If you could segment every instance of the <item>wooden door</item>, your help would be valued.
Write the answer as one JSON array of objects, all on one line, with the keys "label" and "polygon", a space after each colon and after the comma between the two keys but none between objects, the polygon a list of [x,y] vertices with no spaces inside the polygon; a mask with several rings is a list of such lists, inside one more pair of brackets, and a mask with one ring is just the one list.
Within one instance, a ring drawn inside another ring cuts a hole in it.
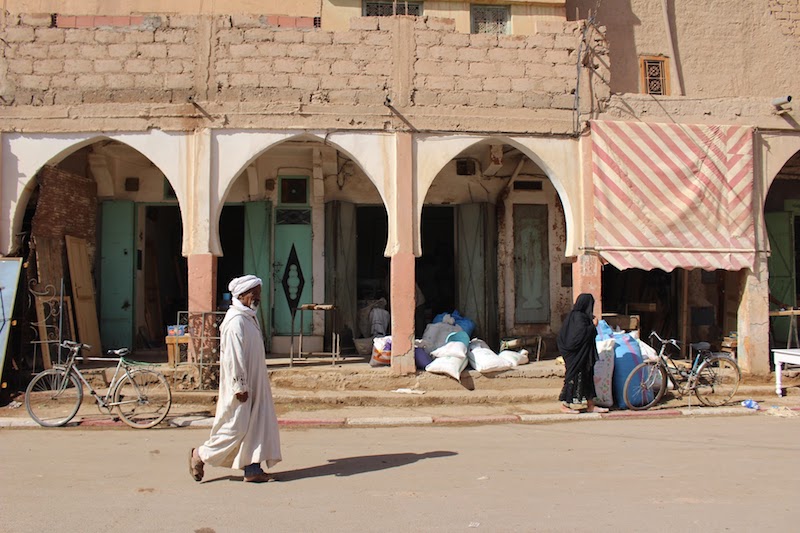
[{"label": "wooden door", "polygon": [[70,236],[65,236],[72,290],[73,304],[77,326],[79,341],[90,345],[91,349],[83,355],[98,356],[102,353],[101,339],[98,320],[94,286],[86,240]]},{"label": "wooden door", "polygon": [[258,318],[268,352],[271,345],[271,307],[270,303],[272,270],[271,265],[272,205],[270,201],[260,201],[244,203],[244,244],[243,263],[244,273],[255,275],[262,279],[262,301],[258,311]]},{"label": "wooden door", "polygon": [[[292,320],[299,306],[306,303],[312,303],[312,211],[308,203],[308,178],[303,176],[279,176],[279,201],[275,216],[273,274],[275,278],[273,319],[275,335],[290,335],[292,331]],[[303,328],[303,334],[311,334],[311,318],[307,314]],[[299,332],[299,313],[296,328],[295,334]]]},{"label": "wooden door", "polygon": [[135,243],[135,228],[136,221],[135,204],[130,201],[106,201],[101,204],[100,257],[100,329],[103,345],[111,349],[123,347],[133,348],[133,339],[135,320],[135,277],[137,258],[137,251]]}]

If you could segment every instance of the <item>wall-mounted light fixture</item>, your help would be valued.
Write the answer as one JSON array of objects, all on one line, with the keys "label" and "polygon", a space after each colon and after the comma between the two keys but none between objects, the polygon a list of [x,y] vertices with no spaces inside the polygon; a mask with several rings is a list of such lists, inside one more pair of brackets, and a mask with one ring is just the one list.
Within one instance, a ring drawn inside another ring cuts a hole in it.
[{"label": "wall-mounted light fixture", "polygon": [[792,100],[792,96],[788,95],[786,96],[778,97],[773,99],[771,103],[775,108],[775,113],[780,114],[785,113],[791,110],[791,107],[786,107]]}]

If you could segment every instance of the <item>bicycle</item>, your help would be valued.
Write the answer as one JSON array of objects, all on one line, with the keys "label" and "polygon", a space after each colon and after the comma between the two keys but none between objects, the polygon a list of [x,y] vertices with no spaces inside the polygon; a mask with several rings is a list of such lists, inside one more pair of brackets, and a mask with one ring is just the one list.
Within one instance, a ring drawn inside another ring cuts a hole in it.
[{"label": "bicycle", "polygon": [[59,346],[70,351],[65,362],[37,374],[27,387],[24,402],[29,415],[40,425],[46,427],[64,426],[76,416],[83,399],[83,385],[88,388],[100,411],[109,414],[115,407],[124,423],[134,428],[150,428],[160,423],[168,414],[172,401],[170,387],[165,377],[161,373],[141,367],[146,364],[127,359],[128,348],[109,350],[107,354],[118,356],[116,369],[105,396],[99,395],[76,366],[75,361],[79,356],[82,360],[106,361],[115,360],[110,358],[92,358],[79,355],[82,350],[91,346],[65,339]]},{"label": "bicycle", "polygon": [[661,344],[657,358],[645,361],[639,364],[631,371],[624,384],[624,401],[628,408],[634,410],[646,410],[662,400],[670,380],[680,397],[693,391],[699,401],[705,406],[720,406],[728,403],[737,391],[741,377],[741,372],[735,360],[729,355],[710,351],[710,344],[706,342],[689,344],[696,352],[691,368],[680,367],[665,351],[668,345],[678,347],[679,341],[672,339],[662,339],[654,330],[649,337],[655,337]]}]

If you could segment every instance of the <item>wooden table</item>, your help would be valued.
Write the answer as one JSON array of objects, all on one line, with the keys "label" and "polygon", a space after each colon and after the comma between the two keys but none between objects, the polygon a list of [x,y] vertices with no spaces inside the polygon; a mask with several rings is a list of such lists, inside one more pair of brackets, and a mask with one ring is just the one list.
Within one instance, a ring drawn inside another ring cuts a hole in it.
[{"label": "wooden table", "polygon": [[773,353],[775,368],[776,394],[782,396],[781,376],[783,365],[785,364],[796,365],[800,366],[800,348],[796,348],[792,349],[789,348],[785,349],[772,349]]},{"label": "wooden table", "polygon": [[180,344],[188,344],[191,337],[188,335],[176,336],[165,336],[165,343],[167,347],[168,363],[169,367],[175,368],[177,363],[180,362]]},{"label": "wooden table", "polygon": [[[337,330],[336,312],[337,310],[336,306],[332,304],[309,303],[297,307],[300,317],[298,351],[295,355],[294,349],[295,327],[295,316],[292,317],[292,327],[290,345],[290,367],[293,366],[294,359],[305,359],[316,356],[331,356],[331,362],[334,364],[341,359],[340,336]],[[314,352],[310,351],[304,351],[303,346],[304,312],[310,312],[312,313],[316,311],[327,312],[332,313],[331,318],[331,351],[327,352],[323,351]]]},{"label": "wooden table", "polygon": [[786,309],[768,312],[770,317],[790,317],[787,339],[787,349],[792,347],[791,346],[793,340],[795,347],[800,347],[800,341],[798,338],[797,317],[800,316],[800,309],[796,308],[791,309]]}]

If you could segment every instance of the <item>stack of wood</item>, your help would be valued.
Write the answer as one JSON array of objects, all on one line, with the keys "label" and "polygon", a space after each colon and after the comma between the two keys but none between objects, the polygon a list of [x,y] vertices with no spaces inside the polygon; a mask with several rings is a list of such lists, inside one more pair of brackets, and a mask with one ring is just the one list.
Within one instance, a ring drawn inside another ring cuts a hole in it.
[{"label": "stack of wood", "polygon": [[738,340],[738,336],[725,336],[721,344],[721,351],[726,352],[730,354],[735,357],[737,352]]}]

